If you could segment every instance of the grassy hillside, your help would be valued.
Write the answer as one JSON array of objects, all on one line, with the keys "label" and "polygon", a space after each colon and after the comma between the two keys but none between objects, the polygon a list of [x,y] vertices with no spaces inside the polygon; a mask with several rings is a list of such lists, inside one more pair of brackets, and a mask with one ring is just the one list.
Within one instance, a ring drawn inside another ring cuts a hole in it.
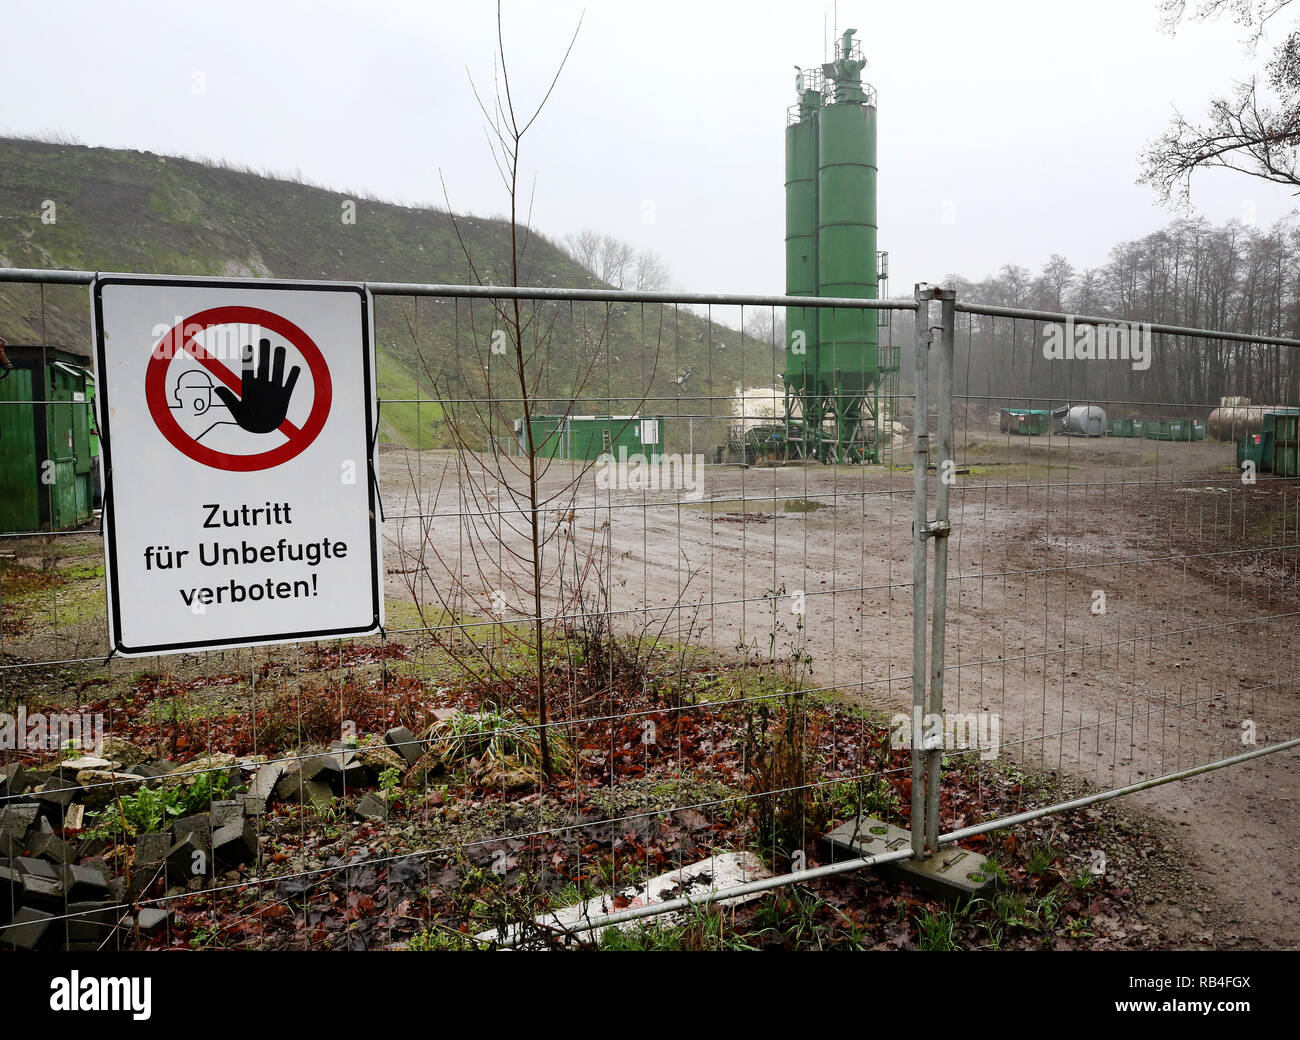
[{"label": "grassy hillside", "polygon": [[[0,266],[205,275],[455,283],[508,281],[509,227],[502,221],[471,217],[456,218],[479,275],[474,279],[448,212],[395,205],[216,165],[140,152],[0,138]],[[535,375],[545,370],[535,392],[544,410],[578,396],[580,412],[627,411],[647,394],[646,413],[724,413],[735,383],[770,384],[774,368],[771,348],[682,309],[566,304],[531,307]],[[460,301],[380,299],[376,311],[382,439],[423,447],[448,444],[438,405],[413,403],[434,396],[433,381],[454,395],[483,393],[482,363],[496,320],[489,304]],[[88,351],[88,297],[84,288],[0,285],[0,331],[11,344],[48,344]],[[590,287],[598,284],[551,241],[534,234],[524,257],[521,284]],[[675,377],[690,368],[686,393],[705,400],[678,403]],[[721,436],[721,423],[696,428],[696,444]],[[343,206],[355,201],[355,223],[343,222]],[[513,402],[502,409],[502,421],[521,412]]]}]

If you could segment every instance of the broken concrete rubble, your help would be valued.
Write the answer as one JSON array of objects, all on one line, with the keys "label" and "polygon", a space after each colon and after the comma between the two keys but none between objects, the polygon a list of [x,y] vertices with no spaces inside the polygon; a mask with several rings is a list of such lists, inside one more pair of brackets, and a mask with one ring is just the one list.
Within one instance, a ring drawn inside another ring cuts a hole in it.
[{"label": "broken concrete rubble", "polygon": [[[281,802],[299,802],[308,807],[332,806],[345,791],[354,815],[379,822],[389,817],[389,799],[372,789],[390,770],[407,776],[426,748],[406,727],[394,727],[378,738],[304,749],[280,759],[212,753],[183,762],[160,759],[156,750],[108,736],[93,750],[48,766],[11,762],[0,766],[0,947],[88,951],[130,943],[132,933],[163,927],[171,911],[146,905],[152,901],[202,891],[218,879],[230,884],[259,862],[258,820]],[[164,830],[132,832],[139,818],[128,801],[146,788],[164,793],[223,773],[230,781],[222,796],[181,819],[162,818]],[[122,901],[147,903],[133,913],[121,907]]]}]

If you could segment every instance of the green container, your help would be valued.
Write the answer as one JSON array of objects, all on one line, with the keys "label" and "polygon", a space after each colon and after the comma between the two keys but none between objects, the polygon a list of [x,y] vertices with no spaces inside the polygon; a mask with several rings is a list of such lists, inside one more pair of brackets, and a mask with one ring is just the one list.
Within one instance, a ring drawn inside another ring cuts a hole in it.
[{"label": "green container", "polygon": [[1132,419],[1126,418],[1122,419],[1111,419],[1108,423],[1107,435],[1113,437],[1130,438],[1138,435],[1137,427],[1141,425]]},{"label": "green container", "polygon": [[0,383],[0,532],[16,532],[36,530],[40,527],[40,474],[36,459],[36,428],[32,388],[33,370],[16,366]]},{"label": "green container", "polygon": [[1206,439],[1207,433],[1207,427],[1203,424],[1195,423],[1192,432],[1192,441],[1202,441]]},{"label": "green container", "polygon": [[1271,419],[1271,430],[1273,437],[1273,464],[1272,469],[1278,476],[1291,477],[1300,476],[1300,414],[1292,410],[1284,412],[1271,413],[1265,417]]},{"label": "green container", "polygon": [[1029,436],[1049,434],[1051,425],[1051,411],[1043,409],[1033,409],[1011,408],[1002,410],[1000,417],[1000,432]]},{"label": "green container", "polygon": [[1143,424],[1143,436],[1148,439],[1175,441],[1190,441],[1194,439],[1194,421],[1190,419],[1175,419],[1173,420],[1164,420],[1148,421]]},{"label": "green container", "polygon": [[1268,431],[1245,434],[1239,438],[1237,446],[1237,465],[1238,469],[1247,461],[1254,462],[1257,473],[1270,472],[1272,468],[1273,456],[1273,433]]},{"label": "green container", "polygon": [[1272,430],[1274,434],[1275,443],[1293,443],[1299,441],[1298,430],[1300,426],[1300,412],[1288,410],[1264,413],[1265,429]]},{"label": "green container", "polygon": [[[664,422],[662,417],[648,416],[536,416],[532,416],[532,430],[539,457],[584,460],[593,460],[606,453],[618,456],[624,448],[629,456],[639,454],[649,456],[663,452]],[[526,449],[521,420],[516,424],[516,434],[521,452]]]},{"label": "green container", "polygon": [[[20,348],[12,351],[14,366],[0,383],[0,531],[11,533],[43,529],[64,530],[77,527],[92,519],[94,491],[90,375],[77,356],[52,348]],[[48,361],[50,355],[69,359]]]},{"label": "green container", "polygon": [[1295,442],[1281,445],[1273,444],[1273,472],[1282,477],[1295,477],[1300,476],[1300,453]]}]

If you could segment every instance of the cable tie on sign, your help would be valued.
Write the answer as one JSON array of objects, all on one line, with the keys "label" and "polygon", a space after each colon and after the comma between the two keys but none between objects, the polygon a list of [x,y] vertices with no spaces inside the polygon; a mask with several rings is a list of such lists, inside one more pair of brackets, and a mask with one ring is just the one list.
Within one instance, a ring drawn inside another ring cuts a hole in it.
[{"label": "cable tie on sign", "polygon": [[[112,471],[111,467],[105,467],[104,472],[104,486],[100,513],[99,534],[103,539],[105,530],[105,518],[107,510],[107,505],[111,498],[112,484]],[[102,436],[100,438],[101,446],[107,444]]]},{"label": "cable tie on sign", "polygon": [[379,514],[379,519],[381,523],[385,522],[385,518],[378,479],[377,469],[374,462],[380,423],[380,414],[382,410],[382,398],[376,397],[376,412],[374,428],[370,437],[367,462],[372,489]]}]

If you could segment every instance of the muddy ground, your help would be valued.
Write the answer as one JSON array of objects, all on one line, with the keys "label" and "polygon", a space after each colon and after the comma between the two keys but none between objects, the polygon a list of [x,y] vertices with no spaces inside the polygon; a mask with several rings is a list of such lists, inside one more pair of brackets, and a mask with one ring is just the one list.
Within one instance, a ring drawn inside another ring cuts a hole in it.
[{"label": "muddy ground", "polygon": [[[1232,444],[1129,439],[1023,438],[959,429],[956,437],[958,472],[952,485],[945,702],[950,711],[994,713],[1000,720],[1000,755],[1081,779],[1096,789],[1127,785],[1296,736],[1295,617],[1299,604],[1300,484],[1263,475],[1251,486],[1239,480]],[[585,572],[584,603],[607,604],[623,633],[660,632],[675,644],[696,643],[759,660],[794,661],[810,668],[809,683],[880,708],[906,708],[911,700],[912,502],[910,456],[899,446],[897,467],[707,467],[697,499],[675,490],[597,489],[597,473],[568,462],[553,462],[542,482],[547,612],[580,610],[573,574]],[[1293,948],[1300,930],[1300,893],[1288,872],[1289,852],[1300,845],[1299,772],[1294,750],[1130,796],[1128,803],[1154,817],[1153,833],[1178,835],[1205,893],[1169,892],[1168,919],[1252,945]],[[528,511],[512,505],[491,464],[460,472],[452,455],[397,452],[381,456],[388,537],[389,594],[490,617],[517,619],[531,614],[530,594],[513,554],[528,556]],[[504,513],[504,552],[495,543],[496,513]]]}]

